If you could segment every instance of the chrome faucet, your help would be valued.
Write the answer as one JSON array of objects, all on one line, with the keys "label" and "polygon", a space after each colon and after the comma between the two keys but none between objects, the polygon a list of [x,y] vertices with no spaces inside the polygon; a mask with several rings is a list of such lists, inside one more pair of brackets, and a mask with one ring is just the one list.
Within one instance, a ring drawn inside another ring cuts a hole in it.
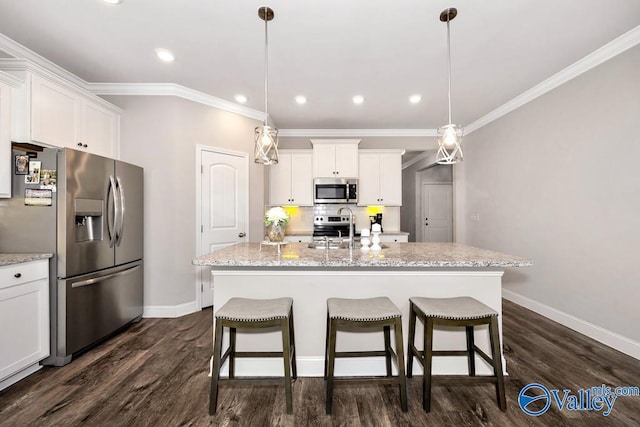
[{"label": "chrome faucet", "polygon": [[353,213],[351,209],[347,207],[341,207],[336,214],[341,215],[344,210],[348,211],[349,215],[349,249],[353,249],[354,247],[354,230],[353,217]]}]

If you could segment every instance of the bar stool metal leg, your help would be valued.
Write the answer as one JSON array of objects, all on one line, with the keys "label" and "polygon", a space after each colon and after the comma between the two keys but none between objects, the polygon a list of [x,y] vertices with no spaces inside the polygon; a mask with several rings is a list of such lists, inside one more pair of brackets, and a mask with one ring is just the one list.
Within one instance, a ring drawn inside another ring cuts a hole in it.
[{"label": "bar stool metal leg", "polygon": [[235,356],[236,348],[236,328],[230,328],[229,335],[229,378],[231,379],[235,377],[235,360],[236,354]]},{"label": "bar stool metal leg", "polygon": [[426,412],[430,412],[431,393],[432,381],[432,362],[433,332],[434,322],[432,318],[426,318],[424,336],[424,341],[425,345],[424,350],[424,366],[423,389],[423,408]]},{"label": "bar stool metal leg", "polygon": [[497,316],[492,316],[490,323],[490,338],[492,353],[492,358],[494,370],[494,374],[496,377],[496,393],[499,406],[502,411],[506,411],[507,407],[505,393],[505,387],[501,356],[499,335],[498,322]]},{"label": "bar stool metal leg", "polygon": [[281,323],[283,350],[284,372],[284,380],[286,404],[286,410],[289,415],[293,412],[292,399],[291,369],[291,347],[290,342],[291,338],[289,326],[289,319],[284,318]]},{"label": "bar stool metal leg", "polygon": [[466,326],[467,349],[468,355],[468,364],[469,376],[475,376],[475,356],[474,345],[475,347],[474,338],[474,326]]},{"label": "bar stool metal leg", "polygon": [[421,357],[416,353],[415,342],[416,316],[414,309],[413,303],[410,303],[409,317],[408,354],[407,367],[406,374],[407,378],[412,378],[413,367],[414,357]]},{"label": "bar stool metal leg", "polygon": [[210,387],[210,397],[209,414],[212,415],[216,413],[217,408],[218,386],[221,359],[223,328],[222,321],[216,319],[215,326],[214,343],[213,362],[213,366]]},{"label": "bar stool metal leg", "polygon": [[297,380],[297,371],[296,354],[295,337],[294,328],[293,311],[293,307],[290,312],[289,319],[289,327],[290,343],[292,351],[291,350],[292,378]]},{"label": "bar stool metal leg", "polygon": [[[407,384],[404,369],[404,354],[402,334],[402,326],[401,319],[397,317],[394,327],[394,333],[396,340],[395,346],[396,344],[397,363],[399,383],[400,392],[401,408],[403,412],[408,412],[408,407]],[[390,357],[389,360],[389,366],[390,364]],[[391,376],[389,371],[389,376]]]},{"label": "bar stool metal leg", "polygon": [[387,377],[391,377],[392,375],[391,345],[390,332],[390,326],[383,326],[384,335],[385,355],[386,369]]},{"label": "bar stool metal leg", "polygon": [[334,320],[330,320],[329,322],[328,345],[328,363],[326,385],[326,402],[325,406],[326,414],[330,415],[332,411],[333,392],[334,380],[335,355],[336,351],[336,329]]}]

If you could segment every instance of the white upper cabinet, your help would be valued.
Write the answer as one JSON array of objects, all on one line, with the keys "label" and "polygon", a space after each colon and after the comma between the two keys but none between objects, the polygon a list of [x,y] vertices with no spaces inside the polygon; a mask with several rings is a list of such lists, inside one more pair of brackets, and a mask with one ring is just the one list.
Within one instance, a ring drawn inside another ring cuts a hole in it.
[{"label": "white upper cabinet", "polygon": [[313,178],[337,177],[342,178],[353,178],[358,177],[358,149],[359,139],[351,139],[347,140],[341,139],[328,139],[324,140],[311,140],[313,147]]},{"label": "white upper cabinet", "polygon": [[402,164],[401,157],[405,150],[360,150],[359,157],[360,173],[358,182],[359,186],[358,205],[369,205],[402,206]]},{"label": "white upper cabinet", "polygon": [[26,60],[0,59],[0,68],[22,79],[24,83],[16,93],[12,102],[13,108],[13,116],[12,137],[14,141],[25,142],[34,142],[57,147],[68,147],[109,157],[118,157],[120,109],[104,100],[73,84],[40,68]]},{"label": "white upper cabinet", "polygon": [[31,75],[31,140],[41,142],[60,147],[71,146],[80,141],[80,116],[81,100],[75,93],[55,83],[36,75]]},{"label": "white upper cabinet", "polygon": [[82,115],[83,119],[81,123],[83,127],[79,141],[74,148],[80,149],[78,144],[82,143],[82,148],[94,153],[108,157],[116,157],[118,152],[120,115],[98,104],[85,101],[82,105]]},{"label": "white upper cabinet", "polygon": [[279,150],[279,164],[269,166],[269,185],[270,189],[269,196],[269,203],[273,205],[286,205],[309,206],[313,206],[313,195],[312,154],[311,150]]},{"label": "white upper cabinet", "polygon": [[11,179],[13,172],[14,165],[13,164],[14,160],[11,154],[11,87],[7,84],[0,81],[0,198],[6,198],[11,197]]}]

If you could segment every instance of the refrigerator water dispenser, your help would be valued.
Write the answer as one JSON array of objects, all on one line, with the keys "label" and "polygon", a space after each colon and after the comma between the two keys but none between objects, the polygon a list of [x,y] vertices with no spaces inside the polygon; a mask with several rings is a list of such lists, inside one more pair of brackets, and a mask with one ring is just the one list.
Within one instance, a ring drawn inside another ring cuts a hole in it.
[{"label": "refrigerator water dispenser", "polygon": [[75,199],[75,241],[80,242],[102,240],[103,236],[103,201],[92,199]]}]

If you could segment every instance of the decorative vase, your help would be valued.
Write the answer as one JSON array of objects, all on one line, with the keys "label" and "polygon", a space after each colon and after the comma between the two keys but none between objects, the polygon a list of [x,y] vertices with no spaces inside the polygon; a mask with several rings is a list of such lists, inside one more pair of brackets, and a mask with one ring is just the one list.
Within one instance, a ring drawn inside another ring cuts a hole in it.
[{"label": "decorative vase", "polygon": [[282,242],[285,236],[285,225],[275,222],[267,226],[267,236],[270,242]]}]

